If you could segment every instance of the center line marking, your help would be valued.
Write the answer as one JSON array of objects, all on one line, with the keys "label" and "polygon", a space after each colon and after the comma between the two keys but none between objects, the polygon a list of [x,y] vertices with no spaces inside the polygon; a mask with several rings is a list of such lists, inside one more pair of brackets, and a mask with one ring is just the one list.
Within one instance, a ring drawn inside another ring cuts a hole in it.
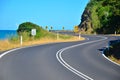
[{"label": "center line marking", "polygon": [[[83,45],[92,43],[102,41],[107,39],[107,37],[102,37],[103,39],[92,41],[79,44],[71,46],[61,49],[56,53],[56,57],[59,62],[66,68],[75,74],[86,80],[95,80],[90,77],[77,70],[71,66],[66,62],[65,61],[62,57],[61,54],[66,50],[76,47]],[[99,35],[99,37],[100,37],[100,36]]]}]

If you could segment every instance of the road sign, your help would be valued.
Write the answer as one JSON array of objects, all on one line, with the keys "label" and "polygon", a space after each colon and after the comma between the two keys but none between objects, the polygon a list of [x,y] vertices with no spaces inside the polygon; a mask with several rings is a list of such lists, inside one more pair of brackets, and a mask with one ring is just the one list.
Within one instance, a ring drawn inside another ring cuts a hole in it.
[{"label": "road sign", "polygon": [[36,29],[32,29],[31,31],[31,35],[34,36],[36,35]]}]

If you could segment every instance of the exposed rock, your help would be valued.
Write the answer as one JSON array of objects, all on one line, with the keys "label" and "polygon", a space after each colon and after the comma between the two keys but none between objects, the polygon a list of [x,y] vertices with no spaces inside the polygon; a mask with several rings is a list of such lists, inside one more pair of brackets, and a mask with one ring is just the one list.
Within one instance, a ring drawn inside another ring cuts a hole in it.
[{"label": "exposed rock", "polygon": [[78,25],[81,31],[81,33],[89,33],[94,34],[92,33],[101,34],[114,34],[116,32],[118,34],[120,34],[120,6],[119,8],[120,4],[120,0],[89,0],[91,1],[87,4],[85,9],[81,17],[81,23]]},{"label": "exposed rock", "polygon": [[81,29],[83,33],[92,33],[93,30],[92,29],[91,16],[90,18],[91,13],[90,10],[86,9],[85,9],[82,15],[81,19],[81,23],[79,25],[80,30]]}]

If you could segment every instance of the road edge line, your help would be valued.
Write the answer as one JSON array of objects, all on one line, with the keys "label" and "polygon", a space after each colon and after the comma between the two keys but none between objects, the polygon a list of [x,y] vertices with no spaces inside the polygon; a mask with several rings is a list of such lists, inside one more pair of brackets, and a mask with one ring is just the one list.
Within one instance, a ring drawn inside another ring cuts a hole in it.
[{"label": "road edge line", "polygon": [[[80,77],[86,80],[93,80],[93,79],[82,73],[83,73],[75,69],[76,69],[69,65],[68,63],[65,62],[61,56],[60,54],[66,49],[62,49],[58,51],[56,55],[57,59],[63,66],[75,74],[78,75]],[[57,55],[59,55],[58,57]],[[60,57],[60,58],[59,57]],[[60,58],[61,58],[61,59]]]},{"label": "road edge line", "polygon": [[50,44],[59,43],[63,43],[61,42],[53,42],[51,43],[39,44],[28,46],[20,47],[9,50],[4,52],[0,54],[0,59],[9,53],[20,49],[28,48],[32,47],[45,45]]},{"label": "road edge line", "polygon": [[118,66],[120,66],[120,64],[117,63],[113,61],[106,56],[104,55],[106,54],[102,53],[102,56],[109,61],[117,65]]},{"label": "road edge line", "polygon": [[24,48],[22,47],[18,48],[17,48],[9,50],[1,54],[0,55],[0,59],[4,56],[13,51],[14,51]]},{"label": "road edge line", "polygon": [[[81,77],[82,78],[86,80],[89,80],[90,79],[90,80],[95,80],[87,76],[88,76],[77,70],[71,66],[63,60],[62,56],[61,56],[62,52],[64,52],[65,50],[70,49],[75,47],[78,47],[78,46],[85,45],[85,44],[90,44],[91,43],[102,41],[107,39],[107,37],[98,36],[98,37],[102,37],[103,39],[100,39],[100,40],[90,41],[90,42],[81,43],[82,44],[72,45],[73,46],[65,47],[65,48],[61,49],[56,53],[56,57],[57,59],[65,67],[69,70]],[[59,58],[59,57],[61,57]],[[89,40],[89,39],[88,39]],[[67,66],[66,66],[67,65]],[[82,74],[82,75],[81,74]],[[84,75],[84,76],[83,76]],[[82,77],[81,76],[82,76]]]}]

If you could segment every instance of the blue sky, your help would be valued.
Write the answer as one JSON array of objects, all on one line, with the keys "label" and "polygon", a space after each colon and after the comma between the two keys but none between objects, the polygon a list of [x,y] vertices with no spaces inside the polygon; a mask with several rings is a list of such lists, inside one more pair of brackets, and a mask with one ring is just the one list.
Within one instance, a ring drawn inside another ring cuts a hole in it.
[{"label": "blue sky", "polygon": [[51,27],[49,26],[53,26],[53,29],[62,29],[63,25],[64,26],[66,30],[72,30],[73,28],[73,26],[78,25],[80,22],[81,16],[84,10],[86,5],[89,1],[90,0],[0,0],[0,30],[16,30],[18,27],[18,25],[24,22],[32,22],[39,25],[44,27],[46,26]]}]

